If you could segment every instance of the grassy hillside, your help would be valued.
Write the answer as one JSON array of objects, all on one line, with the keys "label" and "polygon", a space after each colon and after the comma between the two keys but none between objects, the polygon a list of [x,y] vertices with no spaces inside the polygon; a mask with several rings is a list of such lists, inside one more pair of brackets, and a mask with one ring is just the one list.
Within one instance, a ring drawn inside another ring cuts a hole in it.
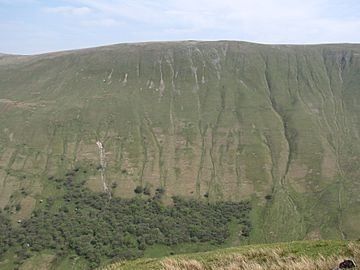
[{"label": "grassy hillside", "polygon": [[142,259],[134,261],[121,262],[101,268],[101,270],[192,270],[215,269],[222,270],[239,269],[243,270],[258,269],[270,269],[279,270],[283,269],[290,270],[301,270],[305,269],[314,270],[327,270],[337,266],[345,259],[353,259],[355,262],[360,260],[360,244],[355,242],[335,241],[306,241],[304,242],[297,242],[262,245],[256,245],[224,249],[203,253],[189,254],[156,259]]},{"label": "grassy hillside", "polygon": [[[125,44],[82,50],[31,56],[0,55],[0,207],[14,225],[33,216],[35,209],[41,209],[48,199],[62,202],[67,192],[56,180],[66,180],[70,171],[80,170],[79,179],[84,187],[110,198],[147,198],[155,196],[158,190],[162,191],[162,201],[167,205],[171,204],[173,195],[210,203],[222,201],[251,201],[252,209],[250,216],[252,227],[248,241],[252,243],[315,239],[357,239],[360,232],[360,183],[359,179],[360,129],[359,107],[360,95],[360,46],[347,44],[306,46],[266,45],[230,41],[208,42],[188,41],[184,42]],[[239,226],[232,235],[242,234]],[[60,210],[62,203],[53,207]]]}]

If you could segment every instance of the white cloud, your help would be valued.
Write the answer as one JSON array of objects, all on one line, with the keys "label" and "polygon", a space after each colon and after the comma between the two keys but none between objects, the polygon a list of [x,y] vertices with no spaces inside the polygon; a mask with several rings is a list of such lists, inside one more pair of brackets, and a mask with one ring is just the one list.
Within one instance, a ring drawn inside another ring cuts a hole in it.
[{"label": "white cloud", "polygon": [[[164,18],[163,14],[163,10],[159,7],[156,1],[133,1],[111,0],[100,1],[98,0],[74,0],[79,3],[90,7],[95,10],[100,14],[102,14],[107,17],[112,16],[116,16],[120,18],[125,19],[141,22],[151,23],[158,22],[162,22]],[[167,5],[165,1],[165,6]]]},{"label": "white cloud", "polygon": [[[348,0],[339,1],[319,0],[197,0],[160,0],[156,1],[146,0],[131,1],[127,0],[74,0],[79,4],[88,6],[102,18],[112,18],[117,21],[130,22],[143,25],[155,32],[157,37],[162,33],[165,40],[167,35],[172,34],[173,39],[178,33],[180,38],[187,37],[196,39],[198,36],[202,38],[239,39],[244,39],[268,43],[303,43],[336,41],[360,39],[360,35],[356,29],[360,23],[360,17],[354,15],[351,20],[346,20],[346,13],[352,13],[355,5]],[[340,9],[344,16],[337,16]],[[147,31],[139,26],[138,31]]]},{"label": "white cloud", "polygon": [[50,13],[54,13],[66,15],[86,15],[90,13],[91,13],[91,9],[88,7],[82,7],[64,6],[60,6],[56,7],[50,7],[44,8],[45,11]]},{"label": "white cloud", "polygon": [[113,19],[109,18],[105,19],[101,19],[85,20],[80,23],[85,26],[100,27],[110,27],[122,25],[121,23]]}]

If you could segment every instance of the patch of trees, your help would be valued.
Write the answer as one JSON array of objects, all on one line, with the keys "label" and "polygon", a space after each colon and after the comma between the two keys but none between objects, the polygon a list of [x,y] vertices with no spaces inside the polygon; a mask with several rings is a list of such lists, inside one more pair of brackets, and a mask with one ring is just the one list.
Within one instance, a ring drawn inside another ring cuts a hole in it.
[{"label": "patch of trees", "polygon": [[8,231],[9,223],[0,221],[0,243],[2,250],[16,243],[20,244],[19,253],[27,251],[41,251],[47,249],[52,249],[62,256],[75,253],[88,261],[91,268],[98,266],[103,258],[117,260],[141,257],[147,247],[156,244],[174,245],[182,243],[192,243],[207,242],[215,244],[222,244],[229,235],[228,225],[230,221],[235,220],[243,225],[243,232],[250,232],[249,212],[251,208],[249,202],[220,202],[211,204],[194,200],[186,200],[179,197],[173,197],[173,205],[167,206],[161,202],[161,197],[164,192],[162,188],[156,189],[155,195],[146,199],[136,198],[130,199],[114,198],[110,200],[106,194],[92,192],[83,185],[83,181],[76,181],[76,174],[68,173],[63,180],[56,181],[56,185],[64,189],[63,195],[56,198],[49,198],[36,210],[28,220],[23,220],[16,232],[16,242],[6,242],[7,236],[1,233]]},{"label": "patch of trees", "polygon": [[15,240],[16,240],[13,231],[10,221],[4,214],[0,212],[0,256],[1,256],[13,245]]}]

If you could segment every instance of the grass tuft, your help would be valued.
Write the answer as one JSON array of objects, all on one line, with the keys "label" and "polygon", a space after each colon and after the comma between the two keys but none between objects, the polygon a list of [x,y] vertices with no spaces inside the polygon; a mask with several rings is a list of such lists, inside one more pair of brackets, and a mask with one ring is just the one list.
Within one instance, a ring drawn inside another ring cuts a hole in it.
[{"label": "grass tuft", "polygon": [[284,251],[280,249],[272,250],[258,249],[260,250],[251,250],[243,254],[237,254],[223,257],[215,262],[203,263],[195,259],[187,260],[182,259],[178,260],[174,259],[166,259],[161,262],[161,270],[205,270],[209,269],[214,270],[216,269],[221,270],[263,270],[267,269],[278,270],[316,270],[329,269],[337,265],[342,258],[331,256],[333,257],[326,257],[320,256],[317,258],[313,258],[305,256],[296,257],[290,254],[291,255],[284,256]]}]

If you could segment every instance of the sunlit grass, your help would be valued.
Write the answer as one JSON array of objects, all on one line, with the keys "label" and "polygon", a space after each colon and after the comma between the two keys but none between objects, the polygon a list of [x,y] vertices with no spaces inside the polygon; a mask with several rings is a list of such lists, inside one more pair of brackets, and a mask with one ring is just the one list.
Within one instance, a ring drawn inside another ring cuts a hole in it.
[{"label": "sunlit grass", "polygon": [[129,261],[119,262],[102,268],[102,270],[138,269],[167,270],[233,270],[237,269],[242,270],[263,270],[267,269],[278,270],[327,270],[337,266],[343,259],[352,259],[356,261],[360,261],[360,244],[357,242],[333,241],[307,241],[303,242],[297,242],[273,244],[244,246],[236,248],[231,248],[202,253],[194,253],[185,255],[168,257],[157,259],[144,259],[133,261]]}]

